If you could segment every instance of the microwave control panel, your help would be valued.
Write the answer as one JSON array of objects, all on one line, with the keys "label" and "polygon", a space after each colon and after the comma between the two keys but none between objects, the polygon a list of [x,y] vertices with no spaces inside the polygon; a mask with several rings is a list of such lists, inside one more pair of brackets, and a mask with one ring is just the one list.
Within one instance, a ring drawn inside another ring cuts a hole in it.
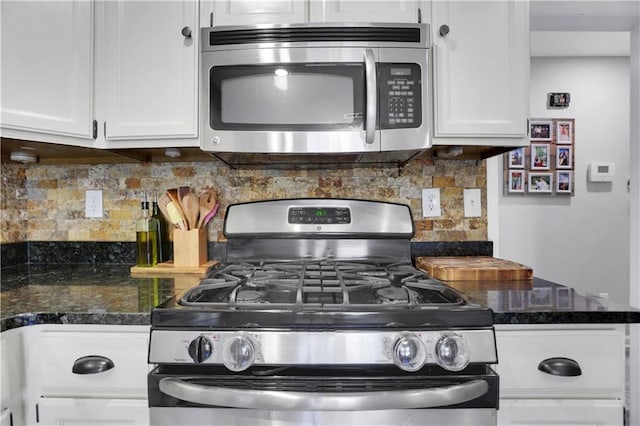
[{"label": "microwave control panel", "polygon": [[377,63],[379,87],[379,129],[416,128],[422,125],[421,74],[421,70],[419,64],[403,63]]}]

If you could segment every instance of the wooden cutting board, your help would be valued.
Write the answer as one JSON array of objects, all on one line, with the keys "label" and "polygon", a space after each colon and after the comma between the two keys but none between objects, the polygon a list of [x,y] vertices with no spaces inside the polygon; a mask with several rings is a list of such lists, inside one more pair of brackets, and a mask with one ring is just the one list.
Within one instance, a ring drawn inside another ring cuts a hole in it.
[{"label": "wooden cutting board", "polygon": [[454,256],[450,257],[420,257],[416,258],[416,266],[425,271],[433,278],[445,281],[481,281],[502,280],[506,281],[513,280],[529,280],[533,279],[533,272],[531,268],[515,262],[497,258],[485,256]]}]

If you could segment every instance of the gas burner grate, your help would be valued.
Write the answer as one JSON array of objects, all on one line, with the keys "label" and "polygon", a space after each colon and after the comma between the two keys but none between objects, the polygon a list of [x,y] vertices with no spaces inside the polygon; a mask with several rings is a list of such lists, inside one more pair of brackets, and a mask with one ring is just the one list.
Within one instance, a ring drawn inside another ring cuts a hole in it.
[{"label": "gas burner grate", "polygon": [[464,300],[454,291],[436,280],[429,279],[425,274],[405,262],[385,265],[374,262],[350,262],[323,260],[305,261],[301,260],[286,262],[261,262],[232,264],[211,272],[210,277],[203,280],[200,285],[186,293],[179,303],[184,306],[216,307],[234,309],[343,310],[382,309],[392,309],[400,307],[414,308],[423,306],[464,304]]}]

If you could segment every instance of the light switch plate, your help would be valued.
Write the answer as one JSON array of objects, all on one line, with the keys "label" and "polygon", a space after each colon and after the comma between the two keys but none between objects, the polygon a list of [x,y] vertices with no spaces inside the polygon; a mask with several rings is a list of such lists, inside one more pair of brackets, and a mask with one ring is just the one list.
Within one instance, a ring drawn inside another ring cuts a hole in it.
[{"label": "light switch plate", "polygon": [[422,203],[423,217],[437,217],[441,216],[440,193],[440,188],[426,188],[422,190]]},{"label": "light switch plate", "polygon": [[85,207],[85,218],[99,218],[103,217],[103,209],[102,190],[86,190]]},{"label": "light switch plate", "polygon": [[463,189],[464,205],[464,217],[481,217],[481,189]]}]

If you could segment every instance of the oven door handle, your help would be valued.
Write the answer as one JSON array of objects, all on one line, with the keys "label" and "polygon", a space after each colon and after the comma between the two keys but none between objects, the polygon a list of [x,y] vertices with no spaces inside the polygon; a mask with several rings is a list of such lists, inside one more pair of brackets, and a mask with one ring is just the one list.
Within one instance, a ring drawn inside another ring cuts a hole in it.
[{"label": "oven door handle", "polygon": [[179,378],[162,378],[159,382],[159,390],[165,394],[184,401],[205,405],[252,409],[275,410],[343,411],[365,410],[414,409],[440,407],[463,403],[480,397],[489,391],[489,383],[480,379],[454,385],[432,388],[390,391],[354,392],[301,392],[235,389],[190,383]]},{"label": "oven door handle", "polygon": [[372,50],[367,48],[364,52],[365,73],[366,85],[366,105],[365,128],[365,141],[368,145],[374,143],[375,138],[377,115],[377,82],[375,58]]}]

